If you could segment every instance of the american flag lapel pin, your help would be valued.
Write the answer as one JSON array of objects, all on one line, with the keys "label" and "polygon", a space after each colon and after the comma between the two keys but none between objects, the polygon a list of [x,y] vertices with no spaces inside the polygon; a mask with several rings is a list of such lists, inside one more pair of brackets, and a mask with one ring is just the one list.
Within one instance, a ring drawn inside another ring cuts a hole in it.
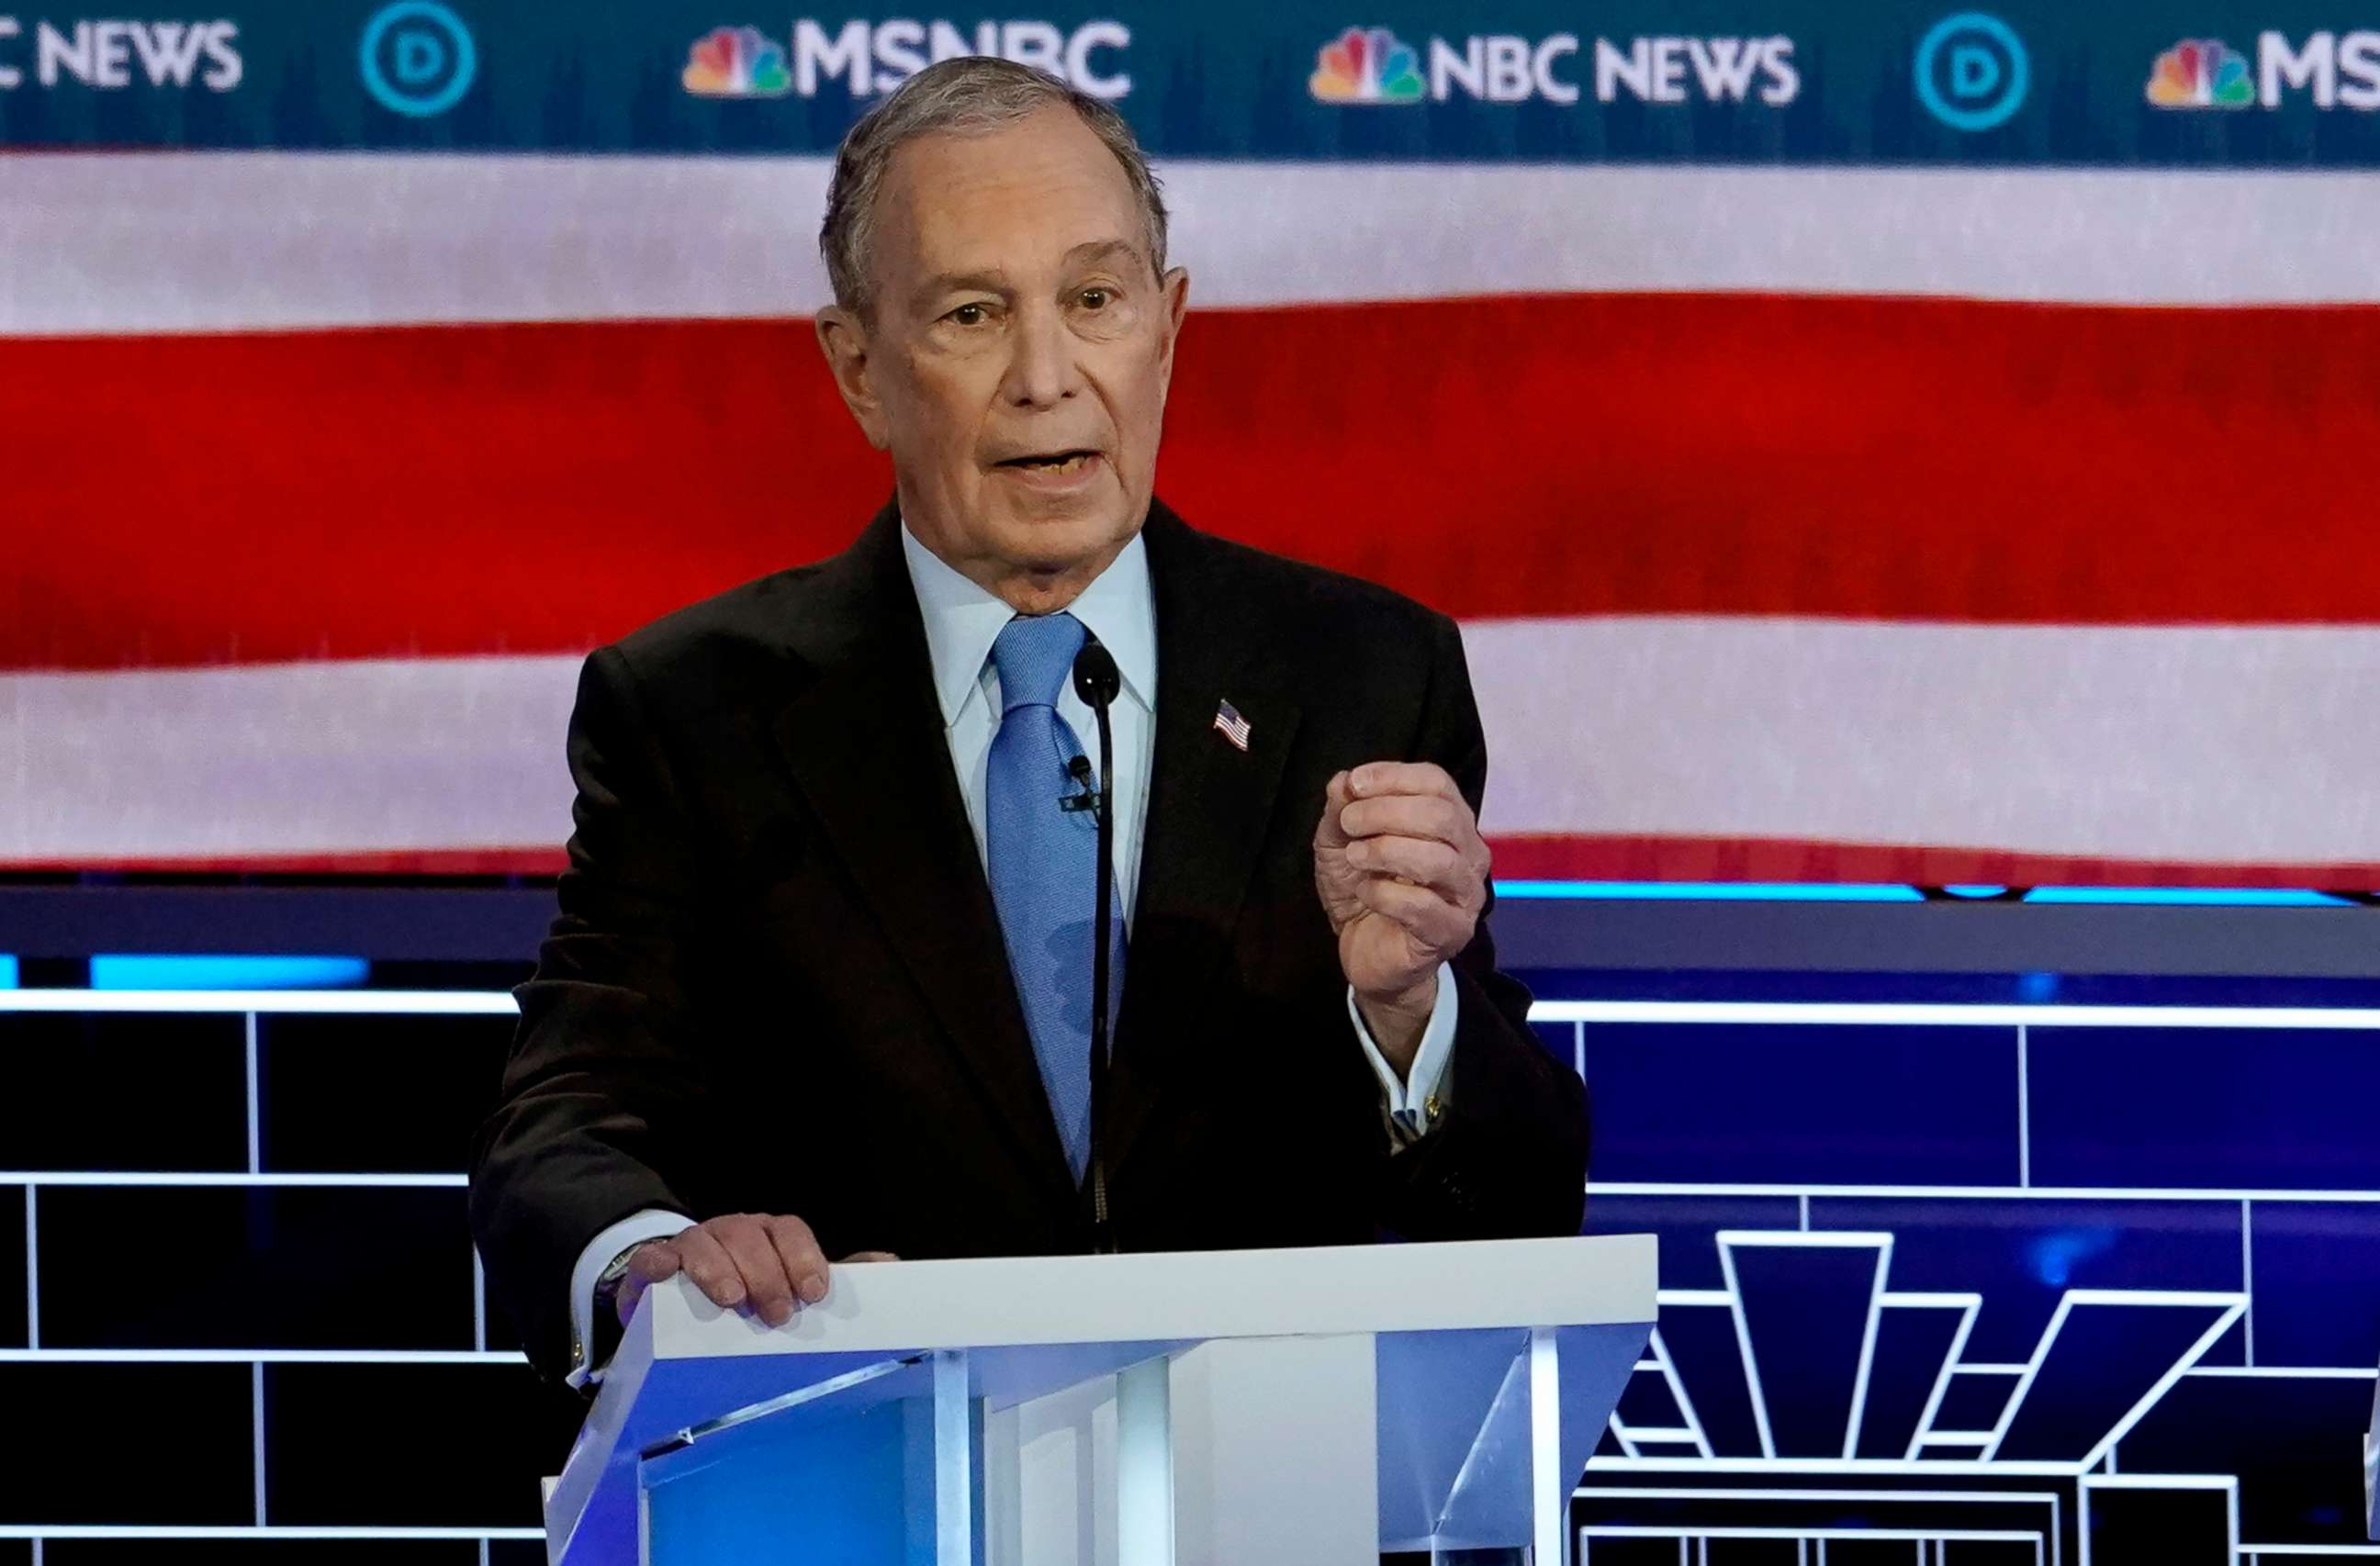
[{"label": "american flag lapel pin", "polygon": [[1221,700],[1211,725],[1242,752],[1249,750],[1251,725],[1228,700]]}]

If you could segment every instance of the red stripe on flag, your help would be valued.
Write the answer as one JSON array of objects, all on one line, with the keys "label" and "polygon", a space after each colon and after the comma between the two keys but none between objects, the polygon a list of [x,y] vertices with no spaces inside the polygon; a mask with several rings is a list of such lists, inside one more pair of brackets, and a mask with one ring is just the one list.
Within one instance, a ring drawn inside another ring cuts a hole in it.
[{"label": "red stripe on flag", "polygon": [[[1500,880],[1556,880],[1863,883],[1925,886],[2314,888],[2362,892],[2380,888],[2380,863],[2220,865],[2013,853],[1961,847],[1656,835],[1490,835],[1494,876]],[[0,860],[9,873],[89,871],[346,877],[488,876],[546,878],[560,874],[567,860],[556,846],[133,858],[72,862]]]},{"label": "red stripe on flag", "polygon": [[522,877],[541,880],[558,877],[569,863],[564,844],[559,841],[549,846],[407,849],[281,854],[112,856],[75,859],[0,857],[0,873],[42,876],[71,873],[229,876],[409,878]]},{"label": "red stripe on flag", "polygon": [[[2028,622],[2363,622],[2380,618],[2380,532],[2370,526],[2380,449],[2380,307],[2187,310],[1816,297],[1560,296],[1196,314],[1183,343],[1160,488],[1196,522],[1237,538],[1382,580],[1463,617],[1698,612]],[[85,668],[302,658],[579,649],[732,582],[837,550],[889,490],[889,470],[853,431],[802,322],[662,322],[401,329],[281,335],[0,341],[0,428],[8,431],[9,588],[0,605],[0,666]]]}]

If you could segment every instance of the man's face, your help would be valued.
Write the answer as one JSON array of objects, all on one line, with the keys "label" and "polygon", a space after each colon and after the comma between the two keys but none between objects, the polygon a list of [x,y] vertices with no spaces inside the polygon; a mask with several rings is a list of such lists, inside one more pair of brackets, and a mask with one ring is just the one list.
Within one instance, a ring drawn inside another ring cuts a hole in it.
[{"label": "man's face", "polygon": [[1070,111],[1054,106],[990,135],[922,137],[896,152],[877,199],[869,255],[872,321],[825,311],[819,331],[843,393],[870,440],[892,457],[905,520],[921,541],[963,572],[1027,610],[1052,589],[1068,599],[1131,538],[1147,516],[1175,340],[1187,293],[1183,272],[1156,277],[1142,214],[1122,166],[1097,136]]}]

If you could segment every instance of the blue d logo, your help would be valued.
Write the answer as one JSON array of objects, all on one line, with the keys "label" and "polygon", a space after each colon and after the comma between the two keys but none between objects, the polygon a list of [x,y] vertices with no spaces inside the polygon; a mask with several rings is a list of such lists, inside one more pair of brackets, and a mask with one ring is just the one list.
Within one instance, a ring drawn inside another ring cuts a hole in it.
[{"label": "blue d logo", "polygon": [[373,99],[390,111],[412,117],[429,117],[451,108],[469,88],[476,75],[476,49],[470,30],[452,9],[436,0],[395,0],[374,14],[363,30],[359,49],[359,67],[363,81]]},{"label": "blue d logo", "polygon": [[1913,79],[1919,99],[1936,118],[1960,131],[1976,132],[1991,129],[2008,121],[2022,104],[2029,90],[2030,60],[2022,40],[2003,20],[1981,12],[1965,12],[1948,17],[1929,30],[1917,46]]},{"label": "blue d logo", "polygon": [[444,45],[438,38],[425,32],[408,32],[397,36],[395,54],[397,80],[407,88],[416,90],[436,79],[443,70],[446,53]]},{"label": "blue d logo", "polygon": [[1961,44],[1952,50],[1951,58],[1952,91],[1962,103],[1988,97],[1999,81],[2002,72],[1997,58],[1990,53],[1969,44]]}]

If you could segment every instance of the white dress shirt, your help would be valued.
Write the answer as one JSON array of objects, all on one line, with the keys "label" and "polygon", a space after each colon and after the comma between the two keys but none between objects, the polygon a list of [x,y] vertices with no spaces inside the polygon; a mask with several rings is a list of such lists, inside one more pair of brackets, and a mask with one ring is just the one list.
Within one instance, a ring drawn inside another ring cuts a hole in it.
[{"label": "white dress shirt", "polygon": [[[994,642],[1015,611],[931,552],[903,526],[900,540],[923,620],[936,692],[952,761],[980,858],[985,853],[988,759],[1003,709],[998,674],[990,656]],[[1121,675],[1122,690],[1110,708],[1113,756],[1111,796],[1116,807],[1114,891],[1129,936],[1135,903],[1155,735],[1157,649],[1154,604],[1144,541],[1137,536],[1067,608],[1112,655]],[[1408,1143],[1427,1131],[1427,1104],[1438,1092],[1451,1053],[1458,1007],[1451,966],[1441,965],[1436,999],[1408,1078],[1398,1076],[1371,1038],[1348,988],[1347,1009],[1354,1037],[1379,1079],[1391,1134]],[[600,1367],[588,1366],[595,1283],[613,1259],[636,1244],[675,1235],[690,1224],[687,1215],[647,1208],[608,1226],[583,1249],[572,1274],[574,1387],[600,1378]],[[1095,761],[1098,758],[1097,720],[1069,682],[1061,692],[1056,709]],[[1130,954],[1128,941],[1123,961],[1128,983]]]},{"label": "white dress shirt", "polygon": [[[919,605],[948,747],[980,859],[985,854],[989,754],[1003,714],[1001,684],[990,654],[1000,633],[1016,614],[1009,605],[950,566],[916,540],[905,526],[900,538]],[[1154,743],[1157,654],[1153,601],[1143,541],[1137,537],[1067,608],[1111,654],[1122,678],[1121,692],[1110,708],[1114,777],[1109,781],[1117,812],[1113,838],[1115,895],[1129,934],[1134,915]],[[1100,760],[1095,716],[1068,679],[1060,692],[1056,710],[1094,762]]]}]

